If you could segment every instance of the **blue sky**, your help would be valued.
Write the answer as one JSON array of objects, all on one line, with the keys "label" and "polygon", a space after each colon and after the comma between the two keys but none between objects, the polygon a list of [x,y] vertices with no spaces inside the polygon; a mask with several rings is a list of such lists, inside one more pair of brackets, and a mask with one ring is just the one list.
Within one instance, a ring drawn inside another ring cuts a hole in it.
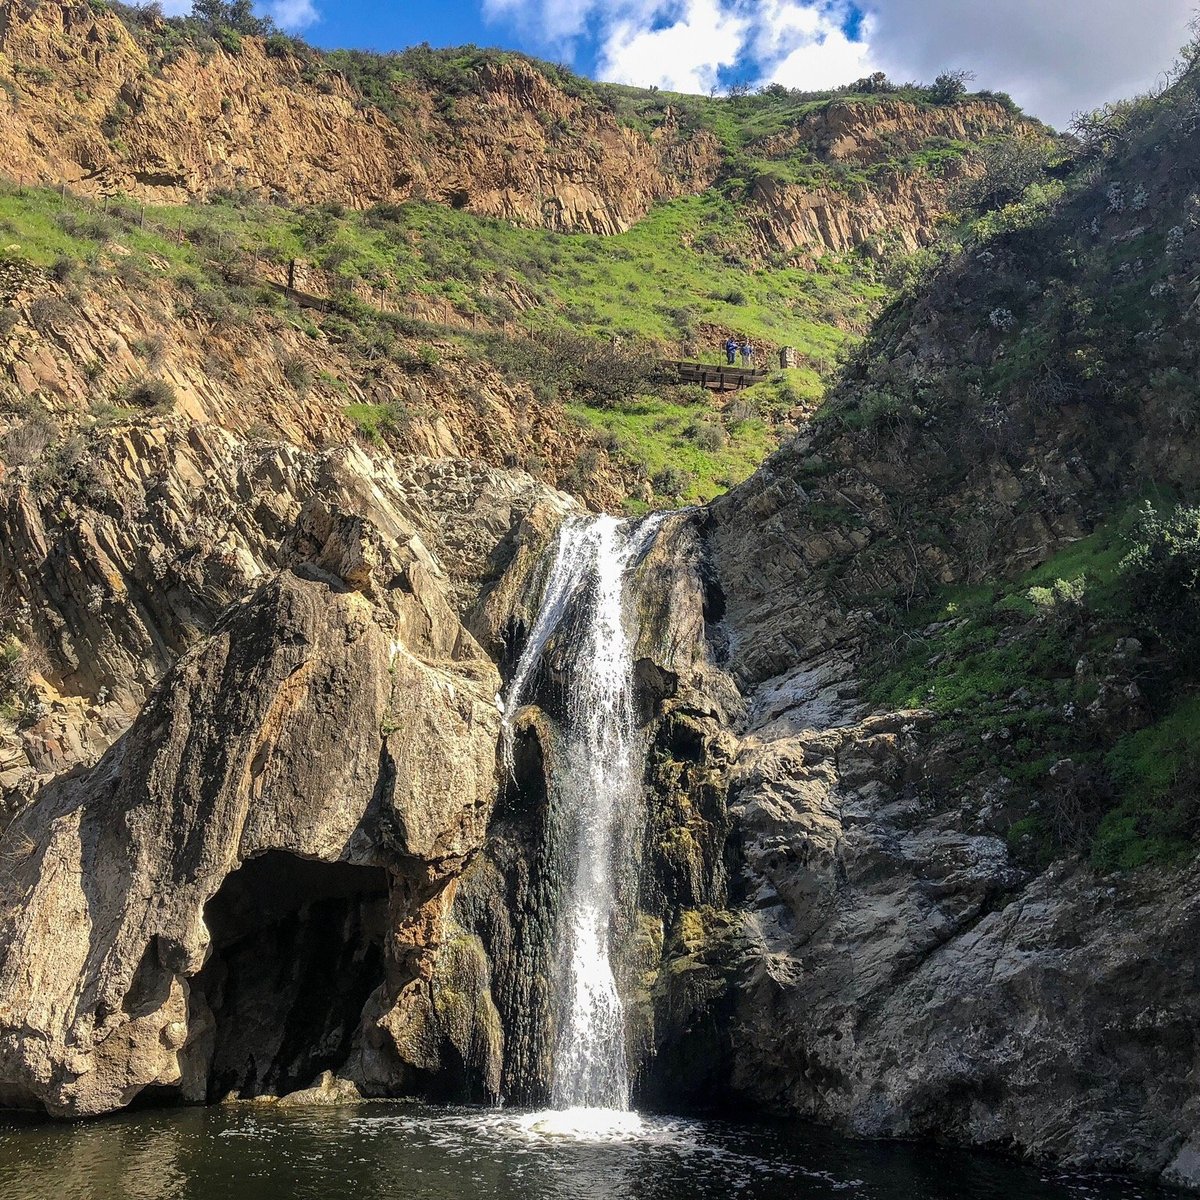
[{"label": "blue sky", "polygon": [[[470,42],[514,48],[569,64],[584,73],[609,80],[701,92],[742,80],[754,84],[776,81],[810,90],[835,85],[880,68],[896,79],[930,79],[945,68],[974,70],[979,86],[1009,91],[1029,110],[1061,127],[1074,112],[1154,86],[1184,41],[1195,0],[437,0],[372,3],[367,0],[265,0],[262,7],[316,44],[388,50],[426,41],[438,46]],[[168,0],[168,9],[186,8],[191,0]]]}]

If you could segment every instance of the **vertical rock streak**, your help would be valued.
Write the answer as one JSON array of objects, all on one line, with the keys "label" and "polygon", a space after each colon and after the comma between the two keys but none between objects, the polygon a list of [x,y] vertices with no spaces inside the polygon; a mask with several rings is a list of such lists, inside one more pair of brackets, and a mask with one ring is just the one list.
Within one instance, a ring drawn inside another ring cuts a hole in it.
[{"label": "vertical rock streak", "polygon": [[542,606],[513,679],[505,724],[505,756],[512,764],[512,722],[549,641],[570,612],[570,625],[562,630],[568,658],[563,674],[565,703],[548,782],[551,808],[548,859],[558,865],[562,880],[555,923],[558,945],[552,958],[564,967],[550,985],[555,988],[556,1039],[550,1096],[555,1107],[627,1109],[630,1102],[623,1005],[614,976],[610,948],[612,920],[621,902],[617,852],[638,820],[641,804],[641,747],[632,705],[632,639],[626,627],[625,605],[627,569],[651,539],[657,520],[634,523],[605,516],[568,521],[561,530]]}]

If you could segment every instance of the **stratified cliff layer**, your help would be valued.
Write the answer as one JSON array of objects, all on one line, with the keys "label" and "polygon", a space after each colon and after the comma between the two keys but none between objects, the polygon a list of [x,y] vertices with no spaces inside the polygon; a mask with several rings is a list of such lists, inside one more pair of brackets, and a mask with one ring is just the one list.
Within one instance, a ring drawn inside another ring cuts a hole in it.
[{"label": "stratified cliff layer", "polygon": [[160,58],[138,40],[116,13],[101,6],[7,2],[0,10],[0,60],[15,84],[0,95],[0,158],[7,174],[30,181],[61,181],[82,192],[118,193],[179,202],[230,188],[302,205],[338,201],[353,207],[417,197],[440,200],[481,213],[553,228],[609,233],[629,227],[657,200],[708,185],[719,165],[714,141],[701,137],[681,143],[677,130],[664,126],[652,140],[619,126],[610,113],[567,94],[519,58],[483,67],[471,94],[449,106],[429,87],[408,88],[395,119],[364,103],[334,71],[314,78],[291,52],[270,53],[262,38],[239,38],[236,50],[214,46],[206,53],[186,44],[177,57]]},{"label": "stratified cliff layer", "polygon": [[[7,826],[0,1017],[5,1102],[72,1116],[113,1111],[148,1088],[194,1100],[295,1090],[329,1067],[345,1070],[368,1092],[412,1087],[411,1069],[397,1047],[411,992],[428,992],[447,888],[482,844],[495,791],[499,675],[459,617],[504,564],[525,513],[560,513],[567,501],[529,483],[447,463],[409,464],[407,480],[354,455],[308,460],[294,451],[251,466],[228,443],[210,447],[209,470],[224,459],[232,474],[183,487],[176,463],[172,487],[148,499],[156,521],[188,538],[189,576],[164,586],[164,539],[79,542],[70,566],[65,542],[55,548],[64,571],[27,570],[39,583],[30,607],[59,621],[60,654],[79,668],[68,682],[94,695],[98,680],[125,680],[108,701],[104,683],[91,711],[58,704],[25,745],[43,747],[52,781]],[[243,521],[203,550],[193,538],[210,523],[225,487]],[[87,773],[65,771],[73,754],[83,766],[95,757],[97,723],[114,735],[140,706],[132,726]],[[437,479],[445,489],[433,523],[423,522]],[[36,554],[39,516],[30,506],[27,548]],[[255,471],[266,489],[250,505]],[[76,737],[49,734],[54,722]]]}]

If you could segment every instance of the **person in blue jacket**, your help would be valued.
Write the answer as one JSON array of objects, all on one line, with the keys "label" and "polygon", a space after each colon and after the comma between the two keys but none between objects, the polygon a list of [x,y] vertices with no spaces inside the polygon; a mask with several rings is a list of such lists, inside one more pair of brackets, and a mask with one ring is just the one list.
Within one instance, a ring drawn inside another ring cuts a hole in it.
[{"label": "person in blue jacket", "polygon": [[728,365],[735,365],[738,346],[736,339],[731,335],[727,340],[725,344],[725,348]]}]

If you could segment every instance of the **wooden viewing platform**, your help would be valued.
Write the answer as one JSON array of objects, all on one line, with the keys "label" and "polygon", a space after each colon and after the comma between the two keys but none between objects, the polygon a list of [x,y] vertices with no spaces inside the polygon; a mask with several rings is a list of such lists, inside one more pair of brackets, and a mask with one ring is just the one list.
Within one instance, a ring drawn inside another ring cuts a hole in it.
[{"label": "wooden viewing platform", "polygon": [[711,390],[720,392],[735,391],[748,387],[768,377],[770,372],[765,368],[755,368],[675,360],[670,360],[665,364],[677,371],[681,382],[699,384]]}]

